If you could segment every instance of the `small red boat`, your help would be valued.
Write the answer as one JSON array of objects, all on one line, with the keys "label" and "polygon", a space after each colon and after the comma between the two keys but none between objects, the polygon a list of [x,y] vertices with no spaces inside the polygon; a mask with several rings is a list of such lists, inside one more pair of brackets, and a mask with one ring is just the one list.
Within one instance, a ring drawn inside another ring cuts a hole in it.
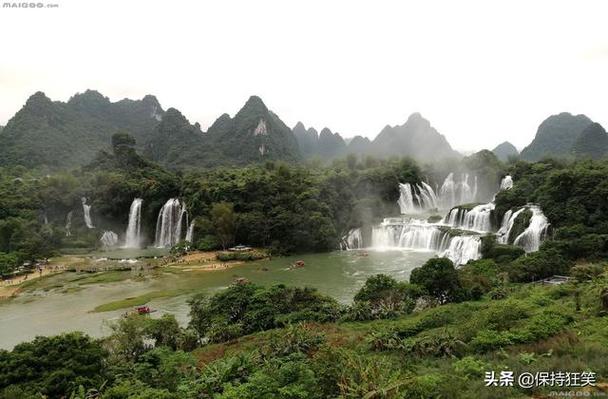
[{"label": "small red boat", "polygon": [[136,312],[141,315],[145,314],[148,314],[152,312],[152,310],[147,306],[140,306],[135,308]]}]

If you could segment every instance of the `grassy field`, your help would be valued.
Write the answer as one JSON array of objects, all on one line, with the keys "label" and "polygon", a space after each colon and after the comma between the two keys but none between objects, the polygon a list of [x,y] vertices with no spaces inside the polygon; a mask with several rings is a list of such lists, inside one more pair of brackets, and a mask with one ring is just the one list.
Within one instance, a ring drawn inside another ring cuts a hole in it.
[{"label": "grassy field", "polygon": [[[571,389],[556,387],[540,387],[529,389],[517,387],[486,387],[484,380],[485,372],[513,371],[516,376],[524,372],[532,373],[557,371],[570,372],[592,371],[597,374],[597,386],[578,388],[584,394],[600,394],[608,392],[608,319],[601,307],[600,292],[608,282],[608,278],[605,274],[595,281],[554,286],[535,284],[509,285],[500,298],[450,304],[427,309],[397,319],[329,324],[307,324],[306,328],[312,333],[322,335],[338,370],[328,369],[327,373],[338,373],[346,389],[363,392],[408,392],[410,397],[475,398],[548,398],[551,391],[568,391]],[[265,346],[281,329],[247,336],[228,343],[204,346],[195,352],[200,366],[252,353]],[[321,362],[327,348],[312,355],[310,362]],[[400,397],[388,394],[384,397]]]}]

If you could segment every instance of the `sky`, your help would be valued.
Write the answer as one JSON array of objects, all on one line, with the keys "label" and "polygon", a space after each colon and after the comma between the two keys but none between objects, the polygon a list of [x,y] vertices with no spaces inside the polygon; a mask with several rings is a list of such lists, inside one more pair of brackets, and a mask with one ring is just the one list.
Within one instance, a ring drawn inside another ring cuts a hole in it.
[{"label": "sky", "polygon": [[0,7],[0,125],[4,125],[35,91],[43,91],[53,100],[67,101],[73,94],[94,88],[114,101],[127,97],[135,99],[154,93],[164,108],[176,107],[191,121],[207,127],[223,113],[236,114],[250,95],[258,95],[289,127],[300,121],[319,130],[326,126],[348,138],[359,134],[373,139],[385,125],[403,124],[411,113],[420,112],[457,150],[470,151],[493,147],[508,139],[520,149],[530,142],[543,119],[559,112],[583,113],[608,128],[608,2],[579,0],[440,1],[242,0],[203,1],[147,0],[42,0],[42,9]]}]

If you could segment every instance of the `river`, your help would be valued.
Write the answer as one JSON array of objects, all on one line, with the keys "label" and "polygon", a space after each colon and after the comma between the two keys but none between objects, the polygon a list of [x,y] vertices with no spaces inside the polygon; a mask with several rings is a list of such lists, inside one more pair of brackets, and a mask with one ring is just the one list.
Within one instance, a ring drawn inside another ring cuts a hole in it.
[{"label": "river", "polygon": [[[89,284],[74,290],[66,290],[62,283],[66,278],[66,273],[48,278],[56,280],[56,288],[26,292],[14,299],[0,304],[0,348],[10,349],[20,342],[29,341],[39,335],[52,335],[78,330],[95,337],[101,337],[109,333],[108,323],[120,317],[126,309],[106,312],[91,312],[95,307],[110,302],[137,296],[150,292],[181,289],[189,289],[212,292],[230,285],[239,276],[258,284],[267,285],[281,282],[287,285],[315,287],[322,293],[332,296],[342,303],[348,303],[367,278],[378,273],[388,274],[399,280],[407,280],[412,269],[421,265],[436,253],[404,250],[400,251],[369,251],[365,257],[358,251],[340,251],[291,257],[281,257],[238,265],[228,269],[179,273],[161,273],[157,277],[144,279],[129,279],[112,283]],[[147,304],[156,311],[152,317],[158,317],[166,313],[173,313],[182,325],[187,324],[189,308],[187,302],[189,295],[153,299]],[[305,267],[293,269],[289,266],[297,260],[304,260]]]}]

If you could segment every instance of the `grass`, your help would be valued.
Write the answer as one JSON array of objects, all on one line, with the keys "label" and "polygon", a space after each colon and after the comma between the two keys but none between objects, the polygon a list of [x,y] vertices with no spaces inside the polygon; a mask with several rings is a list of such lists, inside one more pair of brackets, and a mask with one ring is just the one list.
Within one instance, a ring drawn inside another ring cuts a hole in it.
[{"label": "grass", "polygon": [[153,300],[159,298],[172,297],[184,295],[194,292],[196,290],[188,289],[174,289],[170,290],[164,290],[154,291],[137,296],[111,302],[100,305],[94,308],[92,312],[103,312],[112,311],[144,305]]},{"label": "grass", "polygon": [[[587,283],[570,283],[558,286],[548,286],[537,284],[513,284],[509,286],[509,297],[495,301],[487,297],[477,301],[450,304],[424,310],[397,319],[327,324],[308,324],[310,328],[324,334],[330,347],[373,362],[381,357],[391,365],[384,373],[398,375],[400,379],[424,379],[428,376],[438,377],[429,379],[428,391],[422,397],[461,398],[507,398],[548,397],[550,391],[561,390],[549,387],[526,389],[514,387],[486,387],[484,383],[484,371],[512,370],[515,374],[558,371],[569,372],[594,371],[598,378],[598,388],[586,388],[588,393],[608,388],[608,317],[601,317],[599,295],[602,287],[608,286],[608,274]],[[204,346],[194,352],[201,366],[219,359],[254,351],[266,344],[271,332],[260,332],[228,342]],[[384,332],[398,332],[409,345],[375,349],[372,344],[375,336]],[[443,348],[448,341],[441,340],[452,336],[464,344],[461,350],[449,355],[433,349],[433,344]],[[484,336],[490,339],[487,345],[474,345]],[[577,311],[575,293],[578,289],[581,309]],[[502,336],[510,336],[512,340],[490,340]]]}]

